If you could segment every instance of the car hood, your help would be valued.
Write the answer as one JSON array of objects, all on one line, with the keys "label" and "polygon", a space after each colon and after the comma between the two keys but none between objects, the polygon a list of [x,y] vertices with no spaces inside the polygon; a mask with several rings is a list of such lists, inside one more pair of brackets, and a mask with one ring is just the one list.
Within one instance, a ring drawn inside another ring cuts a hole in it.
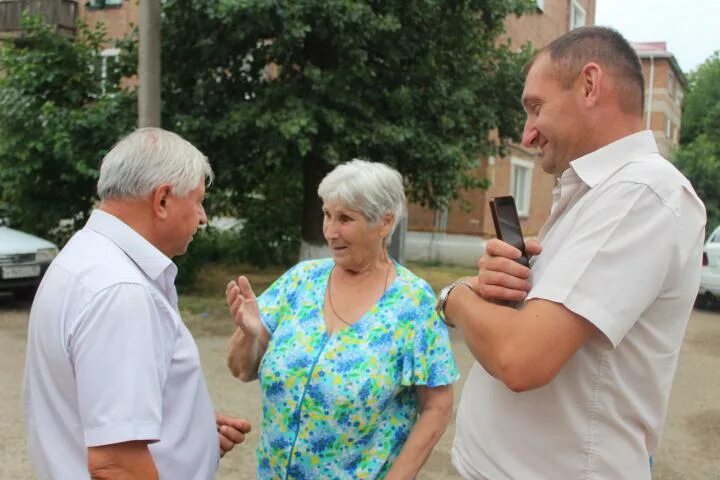
[{"label": "car hood", "polygon": [[53,248],[57,248],[54,244],[33,235],[15,230],[8,227],[0,226],[0,255],[24,253],[35,253],[38,249]]}]

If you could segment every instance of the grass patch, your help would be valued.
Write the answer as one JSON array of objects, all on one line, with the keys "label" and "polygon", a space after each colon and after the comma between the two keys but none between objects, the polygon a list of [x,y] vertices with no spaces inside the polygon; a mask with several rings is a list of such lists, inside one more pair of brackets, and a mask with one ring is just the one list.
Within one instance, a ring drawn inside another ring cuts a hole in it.
[{"label": "grass patch", "polygon": [[[225,303],[225,289],[228,282],[239,275],[246,275],[258,296],[287,269],[277,266],[261,268],[240,264],[213,263],[202,267],[193,286],[185,293],[180,295],[179,306],[184,320],[194,335],[230,336],[235,329]],[[477,270],[464,267],[417,263],[407,263],[406,267],[429,283],[436,293],[444,286],[461,277],[475,275]]]},{"label": "grass patch", "polygon": [[462,277],[473,276],[477,274],[477,269],[463,267],[433,264],[408,262],[405,266],[414,273],[428,282],[437,294],[441,288]]}]

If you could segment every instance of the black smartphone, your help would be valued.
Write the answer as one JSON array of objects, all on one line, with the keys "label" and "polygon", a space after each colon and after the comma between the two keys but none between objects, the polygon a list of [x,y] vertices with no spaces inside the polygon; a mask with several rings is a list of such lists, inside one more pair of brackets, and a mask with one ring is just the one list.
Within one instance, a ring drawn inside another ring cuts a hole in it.
[{"label": "black smartphone", "polygon": [[521,251],[522,255],[516,262],[529,267],[529,259],[525,248],[525,244],[514,199],[512,196],[501,196],[490,200],[490,208],[496,232],[497,238],[513,246]]}]

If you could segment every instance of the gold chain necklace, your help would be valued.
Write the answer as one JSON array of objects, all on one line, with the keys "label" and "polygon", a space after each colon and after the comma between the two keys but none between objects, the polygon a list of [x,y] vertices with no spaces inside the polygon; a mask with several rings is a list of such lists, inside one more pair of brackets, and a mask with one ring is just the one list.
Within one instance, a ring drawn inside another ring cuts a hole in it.
[{"label": "gold chain necklace", "polygon": [[[335,268],[335,264],[331,270],[328,280],[327,289],[327,294],[330,307],[333,313],[340,321],[349,326],[354,325],[347,321],[340,316],[337,312],[334,306],[332,301],[331,288],[331,280],[332,274]],[[387,291],[389,275],[391,266],[391,262],[388,262],[388,266],[386,270],[383,293],[381,299]]]}]

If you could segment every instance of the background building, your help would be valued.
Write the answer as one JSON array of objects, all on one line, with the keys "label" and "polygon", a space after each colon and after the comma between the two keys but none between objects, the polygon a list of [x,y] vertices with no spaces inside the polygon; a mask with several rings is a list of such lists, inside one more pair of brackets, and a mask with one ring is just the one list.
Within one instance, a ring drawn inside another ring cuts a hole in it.
[{"label": "background building", "polygon": [[633,42],[633,47],[641,59],[645,81],[645,128],[653,131],[660,151],[666,158],[670,158],[672,150],[679,145],[680,130],[684,92],[687,86],[687,80],[674,56],[667,50],[665,42]]},{"label": "background building", "polygon": [[[517,144],[512,144],[507,155],[503,157],[480,158],[473,175],[490,180],[491,186],[487,191],[475,190],[463,193],[460,200],[452,203],[448,209],[435,211],[412,204],[409,210],[409,230],[486,236],[494,236],[494,228],[487,201],[493,197],[511,194],[515,198],[525,235],[536,235],[549,214],[552,201],[553,178],[542,171],[538,155]],[[594,24],[596,0],[537,0],[536,12],[518,17],[511,17],[506,20],[506,34],[503,40],[509,40],[513,48],[519,48],[529,42],[538,50],[559,36],[579,26]]]}]

